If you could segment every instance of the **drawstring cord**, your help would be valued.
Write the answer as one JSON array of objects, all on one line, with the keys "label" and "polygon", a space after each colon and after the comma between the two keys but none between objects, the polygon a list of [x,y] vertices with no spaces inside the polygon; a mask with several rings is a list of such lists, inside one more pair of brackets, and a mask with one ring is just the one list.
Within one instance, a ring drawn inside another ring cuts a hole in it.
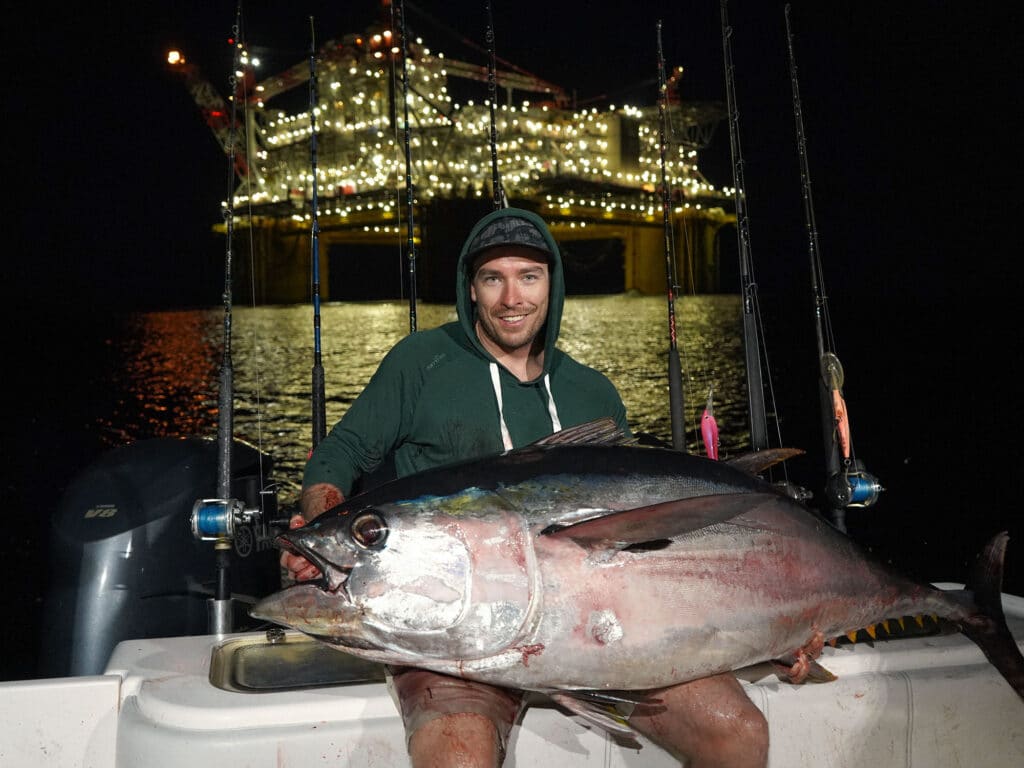
[{"label": "drawstring cord", "polygon": [[[501,434],[503,445],[506,451],[511,451],[514,447],[503,413],[503,400],[498,365],[492,361],[489,365],[492,383],[498,407]],[[552,425],[553,432],[559,432],[562,428],[550,386],[550,374],[545,374],[543,381],[548,400],[548,410]]]}]

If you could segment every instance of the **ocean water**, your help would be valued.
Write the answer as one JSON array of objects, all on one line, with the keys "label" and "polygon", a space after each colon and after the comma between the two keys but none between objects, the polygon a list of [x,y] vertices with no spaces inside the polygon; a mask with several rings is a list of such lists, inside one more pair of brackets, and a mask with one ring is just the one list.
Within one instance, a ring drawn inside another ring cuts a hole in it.
[{"label": "ocean water", "polygon": [[[8,588],[3,598],[8,629],[0,656],[0,679],[32,678],[39,663],[39,635],[49,577],[47,545],[49,518],[69,483],[108,450],[154,436],[216,436],[220,371],[225,339],[222,308],[127,314],[88,313],[36,317],[33,332],[11,340],[15,388],[5,425],[4,487],[10,520],[2,551]],[[1020,488],[1020,472],[1005,479],[958,441],[956,433],[917,417],[930,398],[916,386],[927,358],[915,366],[901,365],[874,338],[857,340],[872,351],[848,367],[847,394],[856,451],[886,488],[876,505],[848,513],[849,534],[878,556],[919,577],[939,581],[961,581],[980,546],[997,530],[1024,531],[1004,498]],[[309,306],[234,307],[231,318],[235,435],[272,456],[281,504],[294,502],[310,443],[313,316]],[[568,298],[559,345],[577,359],[604,372],[620,390],[634,431],[670,443],[667,306],[663,297],[612,295]],[[700,452],[698,421],[710,393],[719,427],[722,456],[738,455],[749,445],[747,397],[738,295],[682,297],[676,305],[679,349],[683,363],[685,427],[689,451]],[[821,498],[824,464],[811,322],[780,320],[779,313],[766,319],[773,435],[777,423],[782,443],[807,452],[787,463],[791,480]],[[328,303],[321,308],[321,333],[328,427],[340,418],[370,377],[383,353],[409,330],[408,305],[402,301]],[[452,306],[420,304],[417,313],[420,330],[454,318]],[[1020,554],[1012,537],[1006,580],[1007,591],[1024,592]]]},{"label": "ocean water", "polygon": [[[112,446],[150,437],[190,434],[216,435],[218,393],[224,334],[224,311],[209,310],[135,314],[125,318],[119,332],[108,341],[115,364],[103,371],[105,389],[116,396],[108,411],[96,415],[95,426]],[[231,321],[235,435],[261,448],[272,457],[286,496],[297,487],[311,442],[313,339],[312,310],[305,306],[234,308]],[[564,315],[559,343],[566,352],[608,375],[623,396],[633,430],[671,441],[668,384],[668,309],[664,298],[618,295],[569,298]],[[724,453],[738,452],[749,441],[737,295],[689,297],[676,303],[678,345],[684,364],[684,411],[691,451],[702,450],[695,427],[711,390]],[[342,416],[373,374],[383,353],[409,331],[408,304],[398,301],[325,304],[321,309],[321,355],[326,385],[326,414],[329,427]],[[451,305],[418,304],[416,325],[422,331],[455,318]]]}]

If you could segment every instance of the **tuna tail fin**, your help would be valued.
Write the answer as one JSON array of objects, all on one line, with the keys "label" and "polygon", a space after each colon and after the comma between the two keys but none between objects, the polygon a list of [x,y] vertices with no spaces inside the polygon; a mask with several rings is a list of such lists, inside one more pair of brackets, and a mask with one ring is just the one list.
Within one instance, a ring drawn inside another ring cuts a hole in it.
[{"label": "tuna tail fin", "polygon": [[978,612],[964,620],[961,628],[965,635],[979,646],[984,654],[1020,696],[1024,700],[1024,658],[1006,623],[1002,605],[1003,564],[1008,538],[1008,533],[1004,531],[994,536],[979,556],[972,570],[966,588],[973,592]]}]

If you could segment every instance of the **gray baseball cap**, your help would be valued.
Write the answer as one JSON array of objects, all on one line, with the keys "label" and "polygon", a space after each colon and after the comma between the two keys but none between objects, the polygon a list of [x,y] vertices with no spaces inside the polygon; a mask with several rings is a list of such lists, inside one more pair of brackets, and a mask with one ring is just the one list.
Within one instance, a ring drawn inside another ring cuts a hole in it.
[{"label": "gray baseball cap", "polygon": [[530,247],[542,252],[549,257],[553,256],[550,245],[544,236],[530,220],[514,216],[509,216],[497,219],[478,233],[471,243],[466,256],[470,261],[484,250],[503,245],[517,245]]}]

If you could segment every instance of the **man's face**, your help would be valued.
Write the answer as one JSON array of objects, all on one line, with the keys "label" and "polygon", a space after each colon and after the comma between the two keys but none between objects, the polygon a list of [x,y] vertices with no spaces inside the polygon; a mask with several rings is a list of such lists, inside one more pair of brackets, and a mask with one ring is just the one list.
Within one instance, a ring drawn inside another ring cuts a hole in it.
[{"label": "man's face", "polygon": [[493,247],[477,257],[476,270],[471,283],[471,298],[477,304],[478,334],[485,347],[494,352],[491,344],[507,354],[530,346],[539,333],[547,318],[550,282],[547,259],[543,253],[526,246],[507,245]]}]

